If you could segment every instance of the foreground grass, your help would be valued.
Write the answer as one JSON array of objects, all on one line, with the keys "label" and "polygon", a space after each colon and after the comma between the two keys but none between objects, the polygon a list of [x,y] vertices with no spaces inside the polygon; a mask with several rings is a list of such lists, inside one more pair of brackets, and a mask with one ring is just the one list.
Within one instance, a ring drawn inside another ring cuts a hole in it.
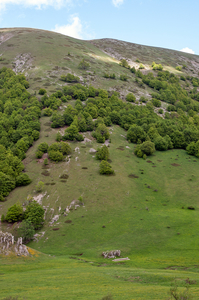
[{"label": "foreground grass", "polygon": [[130,267],[128,262],[120,264],[110,261],[101,263],[82,259],[76,260],[65,257],[49,257],[42,255],[40,257],[24,259],[4,258],[0,259],[1,266],[0,279],[1,299],[10,296],[14,297],[18,296],[18,299],[100,299],[104,296],[111,294],[114,299],[167,299],[171,283],[176,277],[181,291],[185,285],[187,277],[194,283],[191,287],[191,292],[197,300],[199,296],[199,277],[198,270],[168,270],[146,269]]}]

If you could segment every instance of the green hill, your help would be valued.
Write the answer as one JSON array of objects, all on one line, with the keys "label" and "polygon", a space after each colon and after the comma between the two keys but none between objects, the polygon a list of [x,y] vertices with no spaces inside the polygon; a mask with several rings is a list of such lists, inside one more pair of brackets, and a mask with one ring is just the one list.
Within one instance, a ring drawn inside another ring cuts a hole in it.
[{"label": "green hill", "polygon": [[[8,208],[18,201],[25,205],[31,196],[45,208],[45,222],[42,228],[28,245],[42,253],[40,257],[24,258],[0,258],[2,265],[2,279],[5,283],[1,297],[13,296],[26,297],[30,299],[62,299],[68,295],[69,299],[99,299],[111,293],[114,299],[166,299],[172,281],[177,277],[180,287],[184,286],[188,277],[192,285],[191,290],[196,300],[199,295],[198,274],[199,246],[198,235],[199,206],[198,202],[199,178],[197,143],[199,138],[198,117],[199,57],[171,50],[144,46],[108,39],[89,41],[82,41],[51,32],[33,29],[14,28],[0,30],[0,52],[1,56],[0,67],[12,68],[17,73],[23,72],[31,86],[27,90],[30,100],[23,102],[21,115],[25,114],[29,104],[38,106],[41,111],[39,139],[32,141],[23,161],[25,172],[32,181],[29,185],[16,187],[6,198],[6,202],[1,202],[0,214],[6,214]],[[95,130],[100,122],[108,122],[106,118],[111,116],[111,126],[107,126],[110,136],[109,143],[110,163],[115,175],[99,175],[99,161],[89,149],[98,149],[103,144],[96,141],[91,131],[83,131],[84,141],[68,141],[73,153],[58,164],[49,159],[48,165],[44,166],[44,158],[36,159],[36,152],[39,144],[46,142],[49,146],[56,141],[58,131],[62,136],[69,123],[52,124],[63,117],[69,103],[76,111],[79,119],[84,118],[80,114],[85,113],[91,103],[96,106],[97,117],[92,117]],[[173,145],[168,151],[156,151],[145,160],[136,156],[134,152],[136,144],[128,142],[127,135],[132,125],[140,126],[144,130],[144,137],[136,137],[136,143],[141,143],[148,139],[156,143],[157,136],[169,136]],[[121,250],[122,257],[129,257],[128,261],[116,263],[102,257],[102,251]],[[76,97],[75,92],[82,89],[86,94],[91,84],[95,88],[95,96],[87,95],[88,100],[83,102],[78,109],[77,102],[81,94]],[[14,99],[8,93],[1,80],[1,100],[5,102],[1,117],[1,131],[4,125],[3,118],[6,102]],[[71,73],[80,78],[80,84],[68,83],[60,80],[61,76]],[[0,224],[0,230],[16,233],[17,223],[11,225],[5,222]],[[69,90],[65,86],[76,90],[67,102],[60,100],[57,91],[63,92],[66,97]],[[125,59],[131,67],[136,67],[135,73],[119,65],[120,59]],[[163,73],[153,70],[151,66],[153,61],[163,66]],[[90,64],[89,70],[81,70],[78,66],[83,59]],[[44,110],[47,106],[54,111],[54,120],[49,116],[44,116]],[[194,156],[187,153],[185,149],[192,141],[194,145]],[[45,182],[42,192],[35,192],[35,187],[39,181]],[[129,92],[135,94],[135,100],[131,103],[124,100]],[[49,97],[52,93],[54,98],[46,97],[38,94],[40,88],[45,88]],[[48,98],[59,104],[56,108],[46,102]],[[116,79],[104,78],[105,73],[116,75]],[[127,75],[127,81],[120,80],[120,75]],[[100,110],[103,106],[106,116],[100,115]],[[82,196],[83,203],[73,201]],[[180,72],[174,68],[185,65]],[[141,63],[146,67],[142,70],[138,69]],[[12,291],[7,283],[12,281]],[[26,115],[34,115],[34,110]],[[7,148],[13,149],[11,142]]]}]

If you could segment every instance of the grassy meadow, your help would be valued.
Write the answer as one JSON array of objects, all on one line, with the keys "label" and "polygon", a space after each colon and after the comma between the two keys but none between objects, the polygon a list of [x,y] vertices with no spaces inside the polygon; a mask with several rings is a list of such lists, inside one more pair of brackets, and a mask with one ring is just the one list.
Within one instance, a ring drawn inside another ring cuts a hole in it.
[{"label": "grassy meadow", "polygon": [[[43,170],[43,163],[35,160],[35,153],[37,145],[44,140],[50,144],[54,142],[58,129],[51,129],[48,117],[41,117],[42,128],[41,137],[27,152],[27,157],[24,162],[27,174],[31,177],[32,183],[26,187],[17,188],[10,194],[1,211],[5,213],[7,209],[18,200],[23,203],[28,195],[37,196],[34,189],[38,181],[42,180],[46,184],[43,193],[42,205],[48,207],[45,224],[39,233],[38,241],[30,242],[28,246],[46,254],[39,254],[27,259],[1,258],[2,286],[2,299],[7,295],[30,299],[64,299],[100,299],[110,293],[114,299],[167,299],[167,294],[174,279],[178,279],[179,286],[183,287],[187,278],[194,282],[190,289],[194,295],[199,296],[198,276],[199,244],[197,237],[199,221],[198,214],[198,166],[199,160],[194,157],[189,157],[184,150],[171,150],[164,152],[157,152],[146,161],[137,157],[133,154],[134,144],[129,144],[125,138],[126,132],[118,126],[112,126],[111,143],[109,148],[111,164],[115,172],[115,176],[103,176],[99,174],[99,162],[88,152],[91,147],[95,149],[99,146],[87,132],[86,136],[93,141],[86,143],[70,142],[73,152],[70,162],[52,163],[48,165],[49,176],[42,175]],[[116,263],[101,257],[102,251],[117,249],[122,251],[122,257],[129,257],[129,261]],[[70,211],[67,216],[63,215],[65,208],[76,198],[83,196],[84,206]],[[70,176],[65,183],[60,181],[59,176],[65,172]],[[60,215],[59,220],[52,225],[48,224],[56,213]],[[13,230],[8,225],[1,225],[4,231]],[[196,210],[188,210],[187,206],[193,206]],[[9,286],[8,282],[12,283],[12,293]]]}]

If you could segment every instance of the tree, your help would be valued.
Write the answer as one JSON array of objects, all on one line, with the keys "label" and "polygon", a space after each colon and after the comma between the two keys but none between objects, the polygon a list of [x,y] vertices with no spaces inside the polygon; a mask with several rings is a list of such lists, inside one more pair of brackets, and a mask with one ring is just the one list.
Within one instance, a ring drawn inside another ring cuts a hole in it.
[{"label": "tree", "polygon": [[19,234],[23,239],[23,240],[25,243],[31,240],[33,237],[35,233],[34,227],[31,222],[31,221],[27,219],[28,220],[23,220],[18,229]]},{"label": "tree", "polygon": [[83,70],[87,70],[90,66],[90,64],[83,59],[81,59],[83,60],[79,63],[78,68]]},{"label": "tree", "polygon": [[149,141],[146,141],[142,143],[140,147],[141,151],[148,156],[148,155],[152,155],[155,151],[155,144],[153,142]]},{"label": "tree", "polygon": [[143,128],[140,126],[133,124],[135,125],[130,126],[130,127],[127,133],[127,140],[133,143],[137,143],[138,140],[144,141],[146,137],[146,134]]},{"label": "tree", "polygon": [[167,150],[168,148],[168,142],[164,137],[160,136],[156,137],[154,141],[156,150],[163,151]]},{"label": "tree", "polygon": [[58,162],[63,160],[63,154],[59,151],[50,150],[48,153],[49,157],[49,159],[54,161]]},{"label": "tree", "polygon": [[102,148],[98,148],[96,155],[96,158],[99,160],[103,160],[107,161],[109,157],[109,151],[107,146],[105,144]]},{"label": "tree", "polygon": [[27,174],[22,174],[16,177],[16,186],[25,186],[31,183],[31,180]]},{"label": "tree", "polygon": [[144,154],[149,155],[153,154],[155,151],[155,144],[153,142],[147,141],[143,143],[142,143],[140,147],[141,150]]},{"label": "tree", "polygon": [[107,161],[103,160],[102,160],[100,164],[100,174],[106,174],[106,175],[110,174],[114,174],[114,171],[111,166]]},{"label": "tree", "polygon": [[126,59],[121,59],[119,65],[126,68],[129,68],[128,61],[127,63]]},{"label": "tree", "polygon": [[14,222],[21,221],[23,218],[23,210],[22,206],[18,201],[17,203],[10,207],[8,210],[5,218],[7,222]]},{"label": "tree", "polygon": [[24,214],[24,219],[30,221],[33,226],[36,230],[42,227],[44,220],[44,215],[45,211],[41,205],[34,200],[28,205]]},{"label": "tree", "polygon": [[44,153],[46,153],[48,150],[48,144],[45,142],[44,142],[40,144],[39,143],[38,150]]},{"label": "tree", "polygon": [[126,97],[126,101],[131,102],[135,102],[136,98],[133,94],[134,93],[128,93]]},{"label": "tree", "polygon": [[42,87],[39,91],[40,96],[41,95],[43,95],[48,92],[43,88]]}]

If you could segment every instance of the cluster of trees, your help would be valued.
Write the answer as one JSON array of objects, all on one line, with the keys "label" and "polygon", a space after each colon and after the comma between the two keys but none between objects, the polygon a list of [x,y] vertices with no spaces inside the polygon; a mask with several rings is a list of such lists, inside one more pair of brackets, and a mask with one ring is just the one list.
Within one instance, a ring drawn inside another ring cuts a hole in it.
[{"label": "cluster of trees", "polygon": [[104,73],[104,78],[116,79],[116,77],[115,73],[107,74],[109,73]]},{"label": "cluster of trees", "polygon": [[68,143],[64,142],[56,142],[52,144],[49,147],[48,144],[45,142],[44,142],[40,144],[39,145],[36,152],[36,156],[37,158],[41,158],[42,157],[44,153],[48,153],[48,156],[50,160],[58,162],[63,160],[65,156],[69,155],[72,151],[71,148]]},{"label": "cluster of trees", "polygon": [[109,159],[109,151],[107,146],[105,145],[102,147],[97,149],[96,158],[99,160],[101,160],[100,167],[100,171],[99,169],[100,174],[108,175],[113,174],[114,174],[114,170],[113,170],[111,165],[110,164],[107,160]]},{"label": "cluster of trees", "polygon": [[25,185],[31,182],[27,175],[22,173],[24,167],[21,161],[25,158],[25,154],[28,149],[33,143],[33,142],[39,138],[40,126],[39,119],[41,115],[41,110],[42,106],[36,97],[31,95],[26,89],[30,86],[24,75],[17,75],[10,69],[4,68],[0,69],[0,199],[3,200],[15,186]]},{"label": "cluster of trees", "polygon": [[9,208],[6,214],[6,216],[2,215],[1,217],[1,221],[3,222],[8,221],[6,222],[12,223],[22,221],[22,222],[19,229],[20,233],[24,239],[25,241],[30,240],[33,236],[36,230],[40,229],[43,225],[44,221],[44,215],[45,211],[44,211],[43,207],[34,200],[31,199],[29,203],[26,207],[25,212],[23,209],[22,205],[18,202]]}]

